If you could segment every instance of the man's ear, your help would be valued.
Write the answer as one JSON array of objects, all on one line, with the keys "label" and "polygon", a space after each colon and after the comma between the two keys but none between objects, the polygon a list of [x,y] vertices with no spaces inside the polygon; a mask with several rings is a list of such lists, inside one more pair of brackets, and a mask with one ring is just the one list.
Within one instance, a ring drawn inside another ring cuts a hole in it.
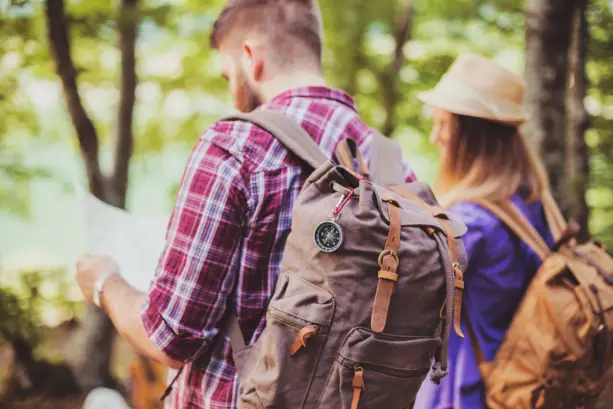
[{"label": "man's ear", "polygon": [[256,82],[261,81],[264,73],[264,55],[265,51],[263,46],[259,42],[252,40],[247,40],[243,45],[243,59],[242,57],[244,73],[245,71],[251,81]]}]

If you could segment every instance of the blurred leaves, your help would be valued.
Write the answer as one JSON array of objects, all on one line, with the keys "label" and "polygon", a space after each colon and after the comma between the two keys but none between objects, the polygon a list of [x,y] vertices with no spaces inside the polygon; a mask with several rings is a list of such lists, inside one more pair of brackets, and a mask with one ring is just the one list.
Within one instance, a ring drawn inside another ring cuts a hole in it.
[{"label": "blurred leaves", "polygon": [[[517,0],[386,0],[375,2],[363,0],[320,0],[325,30],[324,70],[329,84],[346,90],[354,96],[360,113],[369,124],[382,129],[392,115],[392,137],[398,140],[422,177],[431,182],[437,163],[437,155],[426,139],[431,125],[416,94],[434,86],[460,52],[476,52],[500,60],[517,73],[523,70],[525,21],[524,2]],[[224,0],[149,1],[142,2],[137,54],[137,71],[139,79],[135,112],[135,161],[144,160],[147,152],[161,152],[170,144],[180,143],[190,148],[205,127],[232,109],[226,83],[219,75],[219,60],[209,48],[208,35],[212,23],[224,4]],[[0,127],[0,207],[11,197],[10,211],[23,209],[27,199],[27,181],[42,174],[39,170],[31,171],[20,165],[21,137],[53,134],[52,139],[68,143],[64,125],[67,120],[61,101],[57,101],[59,116],[52,122],[32,104],[35,91],[24,93],[22,80],[57,80],[49,54],[41,3],[33,2],[5,16],[0,22],[0,111],[4,114]],[[100,0],[67,0],[67,10],[71,26],[72,54],[79,71],[79,87],[88,113],[94,119],[103,144],[112,139],[118,95],[119,54],[117,47],[115,4]],[[611,125],[613,98],[613,75],[610,70],[613,60],[613,14],[608,0],[593,0],[588,11],[591,35],[588,72],[591,82],[588,101],[594,121],[587,138],[593,153],[589,201],[593,209],[593,231],[613,243],[613,208],[597,198],[610,189],[613,170],[613,129]],[[404,62],[394,83],[394,92],[400,96],[390,109],[385,108],[388,73],[395,46],[394,34],[399,19],[408,4],[413,6],[413,14],[410,41],[402,47]]]}]

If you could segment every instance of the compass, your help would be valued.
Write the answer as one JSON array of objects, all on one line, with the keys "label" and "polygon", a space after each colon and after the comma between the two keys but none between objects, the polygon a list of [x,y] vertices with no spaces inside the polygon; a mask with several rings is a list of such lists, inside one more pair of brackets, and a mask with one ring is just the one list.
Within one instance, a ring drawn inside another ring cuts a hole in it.
[{"label": "compass", "polygon": [[323,221],[315,228],[314,239],[315,243],[320,250],[324,252],[334,252],[341,246],[343,239],[343,232],[341,226],[337,223],[333,221]]}]

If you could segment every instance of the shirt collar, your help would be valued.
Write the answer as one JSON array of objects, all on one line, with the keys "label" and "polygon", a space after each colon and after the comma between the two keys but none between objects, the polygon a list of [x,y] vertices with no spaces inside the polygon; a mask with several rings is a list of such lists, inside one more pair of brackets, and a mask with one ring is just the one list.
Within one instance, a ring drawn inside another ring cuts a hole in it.
[{"label": "shirt collar", "polygon": [[347,106],[357,112],[357,110],[353,98],[343,90],[330,88],[321,86],[308,86],[288,90],[283,92],[275,97],[270,102],[270,104],[276,104],[283,105],[287,104],[289,99],[296,97],[319,99],[320,98],[334,100]]}]

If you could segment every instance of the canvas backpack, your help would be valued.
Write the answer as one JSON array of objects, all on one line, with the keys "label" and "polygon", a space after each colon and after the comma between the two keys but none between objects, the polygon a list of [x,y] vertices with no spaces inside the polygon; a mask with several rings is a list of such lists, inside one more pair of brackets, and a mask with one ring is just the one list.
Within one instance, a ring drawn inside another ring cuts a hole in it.
[{"label": "canvas backpack", "polygon": [[598,396],[605,386],[605,374],[611,366],[613,345],[613,260],[596,240],[579,245],[574,238],[579,229],[575,223],[567,224],[550,194],[546,194],[542,200],[549,227],[555,239],[555,244],[552,250],[523,215],[511,202],[497,203],[482,200],[476,201],[494,214],[534,251],[543,262],[529,286],[493,362],[486,362],[471,328],[470,337],[485,385],[486,403],[490,409],[540,409],[593,408]]},{"label": "canvas backpack", "polygon": [[332,162],[299,124],[280,113],[267,110],[257,110],[251,113],[232,116],[228,119],[248,121],[268,131],[312,169],[294,204],[291,228],[284,251],[278,281],[268,306],[266,328],[253,345],[246,345],[235,314],[229,314],[227,327],[239,378],[238,409],[282,408],[287,409],[403,409],[410,406],[429,370],[437,383],[447,372],[447,341],[453,321],[458,332],[463,283],[462,272],[467,260],[460,238],[466,231],[466,227],[441,209],[425,183],[404,184],[399,147],[376,134],[369,169],[352,139],[341,142],[337,151],[338,165]]}]

